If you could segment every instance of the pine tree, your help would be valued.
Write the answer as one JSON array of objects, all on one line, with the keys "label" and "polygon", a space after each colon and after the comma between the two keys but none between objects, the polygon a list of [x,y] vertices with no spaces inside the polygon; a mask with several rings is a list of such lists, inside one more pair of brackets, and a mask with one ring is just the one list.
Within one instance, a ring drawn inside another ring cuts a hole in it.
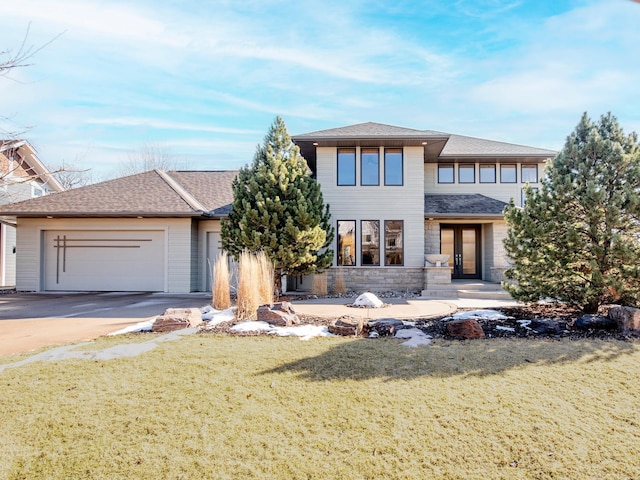
[{"label": "pine tree", "polygon": [[244,251],[255,252],[263,251],[274,264],[274,284],[277,295],[281,289],[281,277],[285,274],[301,274],[319,272],[331,265],[333,252],[328,248],[333,240],[333,229],[330,223],[329,206],[324,204],[319,184],[310,177],[308,167],[297,146],[293,144],[282,119],[277,117],[265,137],[262,145],[258,146],[252,165],[242,168],[233,183],[234,199],[231,212],[222,222],[222,247],[236,258]]},{"label": "pine tree", "polygon": [[527,188],[525,208],[516,207],[513,202],[505,209],[505,218],[510,228],[504,245],[514,264],[506,273],[508,278],[516,280],[517,284],[505,284],[505,288],[517,299],[531,301],[549,298],[570,303],[590,313],[597,311],[599,305],[610,303],[637,305],[640,300],[640,147],[636,133],[625,135],[614,115],[603,115],[596,124],[585,113],[575,130],[567,139],[563,149],[547,168],[547,173],[538,192]]}]

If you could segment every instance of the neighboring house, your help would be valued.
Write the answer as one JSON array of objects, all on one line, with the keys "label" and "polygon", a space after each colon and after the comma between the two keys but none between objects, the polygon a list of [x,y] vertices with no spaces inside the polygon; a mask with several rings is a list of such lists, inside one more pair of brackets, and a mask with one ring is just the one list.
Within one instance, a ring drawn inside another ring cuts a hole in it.
[{"label": "neighboring house", "polygon": [[[51,192],[60,192],[64,189],[37,157],[35,149],[27,142],[23,140],[0,140],[0,205],[46,195]],[[15,221],[0,221],[0,286],[14,286],[16,282],[15,274],[16,266],[16,250],[17,252]]]},{"label": "neighboring house", "polygon": [[[334,266],[328,273],[333,278],[339,270],[347,286],[357,290],[436,289],[453,278],[481,279],[493,282],[500,281],[508,265],[502,243],[507,231],[501,210],[512,197],[521,206],[523,188],[527,182],[534,186],[539,182],[545,161],[556,155],[554,151],[437,132],[409,129],[374,123],[369,123],[293,136],[321,187],[336,229]],[[19,243],[17,289],[29,291],[64,290],[190,292],[210,289],[209,265],[220,251],[220,219],[230,212],[234,171],[174,172],[152,171],[63,192],[57,195],[0,207],[0,218],[17,221]],[[427,252],[451,254],[450,269],[424,263]],[[303,280],[301,288],[307,288],[312,282]]]}]

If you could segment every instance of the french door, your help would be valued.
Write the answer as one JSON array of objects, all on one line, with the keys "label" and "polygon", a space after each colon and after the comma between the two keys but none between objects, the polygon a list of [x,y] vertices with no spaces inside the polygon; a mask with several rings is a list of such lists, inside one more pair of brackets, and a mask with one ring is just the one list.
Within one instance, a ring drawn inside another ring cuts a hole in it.
[{"label": "french door", "polygon": [[452,279],[477,279],[481,278],[481,225],[441,225],[441,254],[450,254],[449,265],[453,267]]}]

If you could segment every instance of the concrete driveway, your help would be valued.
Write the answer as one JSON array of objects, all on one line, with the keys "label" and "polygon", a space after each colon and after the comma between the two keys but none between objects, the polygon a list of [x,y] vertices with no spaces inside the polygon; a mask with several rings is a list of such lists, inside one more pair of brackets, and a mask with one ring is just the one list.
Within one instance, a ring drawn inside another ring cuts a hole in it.
[{"label": "concrete driveway", "polygon": [[202,307],[210,302],[210,294],[198,293],[181,295],[156,293],[20,293],[0,295],[0,356],[31,351],[37,348],[85,340],[91,340],[98,337],[161,314],[168,308],[179,308]]}]

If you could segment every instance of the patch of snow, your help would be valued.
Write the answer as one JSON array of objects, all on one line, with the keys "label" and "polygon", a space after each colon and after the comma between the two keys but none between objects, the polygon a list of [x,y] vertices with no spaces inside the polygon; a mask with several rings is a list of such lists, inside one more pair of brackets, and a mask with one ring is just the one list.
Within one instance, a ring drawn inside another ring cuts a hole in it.
[{"label": "patch of snow", "polygon": [[233,321],[235,318],[235,306],[221,311],[212,308],[207,312],[202,314],[203,321],[208,322],[208,326],[211,327],[223,322]]},{"label": "patch of snow", "polygon": [[476,318],[474,319],[497,320],[506,320],[509,318],[500,312],[493,310],[476,310],[472,311],[455,313],[453,316],[453,319],[469,319]]},{"label": "patch of snow", "polygon": [[212,305],[206,305],[200,309],[202,315],[206,314],[212,311],[218,311],[213,308]]},{"label": "patch of snow", "polygon": [[406,329],[401,329],[396,332],[395,338],[408,339],[406,342],[400,344],[411,348],[416,348],[420,346],[427,345],[431,345],[431,336],[427,335],[421,330],[417,328],[410,328]]},{"label": "patch of snow", "polygon": [[531,320],[518,320],[517,323],[519,323],[521,327],[525,328],[526,329],[531,330],[531,328],[529,326],[531,322]]},{"label": "patch of snow", "polygon": [[135,324],[124,328],[115,332],[109,333],[108,336],[112,336],[131,333],[148,332],[152,331],[152,327],[157,317],[141,322]]},{"label": "patch of snow", "polygon": [[267,332],[273,329],[273,326],[263,321],[246,321],[237,324],[231,327],[230,331],[235,332],[261,332],[259,331]]},{"label": "patch of snow", "polygon": [[324,336],[333,336],[328,330],[327,326],[303,325],[298,326],[284,327],[275,327],[268,333],[271,333],[280,336],[292,336],[301,337],[301,340],[308,340],[315,337]]},{"label": "patch of snow", "polygon": [[415,327],[416,323],[415,321],[409,321],[403,320],[402,322],[404,326],[406,326]]},{"label": "patch of snow", "polygon": [[372,308],[383,308],[384,304],[377,296],[370,292],[366,292],[357,297],[353,304],[354,306]]},{"label": "patch of snow", "polygon": [[499,330],[513,332],[515,332],[515,328],[502,326],[499,325],[495,327],[497,328],[495,329]]}]

